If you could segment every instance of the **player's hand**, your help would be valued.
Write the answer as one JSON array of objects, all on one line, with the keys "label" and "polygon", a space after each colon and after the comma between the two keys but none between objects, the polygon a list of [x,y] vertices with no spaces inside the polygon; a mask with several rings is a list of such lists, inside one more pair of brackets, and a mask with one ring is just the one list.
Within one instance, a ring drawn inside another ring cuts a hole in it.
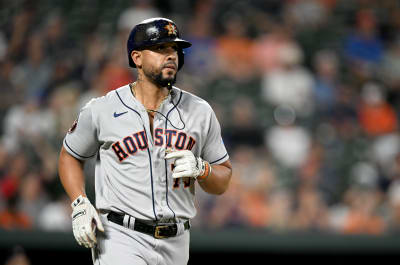
[{"label": "player's hand", "polygon": [[165,159],[171,159],[175,158],[173,172],[172,177],[174,178],[191,177],[197,179],[197,178],[208,177],[210,170],[210,165],[199,157],[195,157],[193,153],[189,150],[182,150],[180,151],[173,151],[165,156]]},{"label": "player's hand", "polygon": [[70,205],[73,209],[72,215],[72,223],[73,233],[75,238],[79,245],[83,245],[87,248],[92,248],[97,243],[96,236],[95,232],[96,228],[104,233],[104,229],[96,210],[90,202],[88,198],[80,196]]}]

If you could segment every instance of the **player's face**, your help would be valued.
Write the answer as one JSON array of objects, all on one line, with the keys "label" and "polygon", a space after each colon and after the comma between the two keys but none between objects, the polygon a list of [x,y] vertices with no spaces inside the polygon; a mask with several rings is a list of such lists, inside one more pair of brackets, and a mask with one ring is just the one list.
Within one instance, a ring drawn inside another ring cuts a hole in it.
[{"label": "player's face", "polygon": [[143,61],[142,68],[145,76],[155,83],[164,88],[169,83],[174,84],[176,80],[176,77],[178,69],[178,52],[177,54],[178,47],[176,43],[166,43],[153,46],[143,51]]}]

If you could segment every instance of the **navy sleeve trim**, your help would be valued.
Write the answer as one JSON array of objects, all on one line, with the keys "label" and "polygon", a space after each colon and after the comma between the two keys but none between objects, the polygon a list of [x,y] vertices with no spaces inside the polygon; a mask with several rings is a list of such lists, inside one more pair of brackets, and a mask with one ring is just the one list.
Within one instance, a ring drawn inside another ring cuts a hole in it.
[{"label": "navy sleeve trim", "polygon": [[208,162],[211,164],[217,163],[217,162],[222,160],[223,159],[228,156],[228,153],[226,153],[223,157],[219,159],[212,162]]},{"label": "navy sleeve trim", "polygon": [[74,151],[68,144],[65,138],[64,142],[66,146],[67,146],[70,151],[78,157],[83,159],[87,159],[92,157],[96,155],[97,153],[97,152],[94,154],[90,156],[83,156]]}]

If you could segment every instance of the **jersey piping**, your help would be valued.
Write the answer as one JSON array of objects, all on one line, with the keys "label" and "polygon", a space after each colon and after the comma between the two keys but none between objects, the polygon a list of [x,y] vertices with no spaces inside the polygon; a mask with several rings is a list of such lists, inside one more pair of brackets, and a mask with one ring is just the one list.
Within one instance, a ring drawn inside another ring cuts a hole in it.
[{"label": "jersey piping", "polygon": [[228,154],[227,152],[223,157],[212,162],[208,162],[211,164],[213,164],[225,158]]},{"label": "jersey piping", "polygon": [[[155,220],[159,220],[157,218],[157,215],[155,209],[154,191],[153,182],[152,164],[151,155],[149,149],[148,150],[149,159],[150,165],[150,172],[151,182],[152,200],[152,204]],[[130,107],[126,104],[125,103],[120,96],[117,90],[115,90],[116,93],[118,97],[122,104],[130,110],[134,111],[137,115],[138,114],[141,119],[143,119],[142,118],[139,112]],[[143,126],[143,127],[146,133],[146,139],[148,142],[147,131],[144,125]]]},{"label": "jersey piping", "polygon": [[[169,188],[168,180],[167,163],[166,159],[165,161],[165,170],[166,188],[166,202],[168,207],[172,212],[174,216],[175,219],[176,217],[176,215],[172,208],[170,207],[168,197],[168,186]],[[177,103],[172,105],[174,105],[174,107],[169,110],[166,116],[165,129],[166,130],[167,130],[168,124],[168,117],[171,112],[177,107],[181,100],[183,92],[181,90],[180,96]]]},{"label": "jersey piping", "polygon": [[92,157],[96,155],[97,152],[90,156],[83,156],[74,151],[68,144],[65,138],[64,140],[65,144],[69,150],[75,154],[77,156],[83,159],[87,159]]}]

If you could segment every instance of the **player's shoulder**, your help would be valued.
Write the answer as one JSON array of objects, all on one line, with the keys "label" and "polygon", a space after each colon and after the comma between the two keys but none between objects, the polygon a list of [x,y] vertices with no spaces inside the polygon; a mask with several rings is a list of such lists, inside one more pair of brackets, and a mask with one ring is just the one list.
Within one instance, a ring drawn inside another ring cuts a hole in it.
[{"label": "player's shoulder", "polygon": [[192,108],[194,107],[202,109],[204,111],[212,111],[212,108],[208,102],[200,97],[190,92],[181,89],[176,87],[173,87],[173,92],[175,93],[176,97],[178,100],[178,104],[184,105],[188,105]]},{"label": "player's shoulder", "polygon": [[106,94],[102,96],[96,97],[93,98],[88,101],[84,107],[97,108],[103,108],[107,106],[108,105],[112,105],[121,100],[121,98],[125,97],[126,95],[124,94],[130,93],[129,85],[125,85],[114,90],[110,91]]}]

